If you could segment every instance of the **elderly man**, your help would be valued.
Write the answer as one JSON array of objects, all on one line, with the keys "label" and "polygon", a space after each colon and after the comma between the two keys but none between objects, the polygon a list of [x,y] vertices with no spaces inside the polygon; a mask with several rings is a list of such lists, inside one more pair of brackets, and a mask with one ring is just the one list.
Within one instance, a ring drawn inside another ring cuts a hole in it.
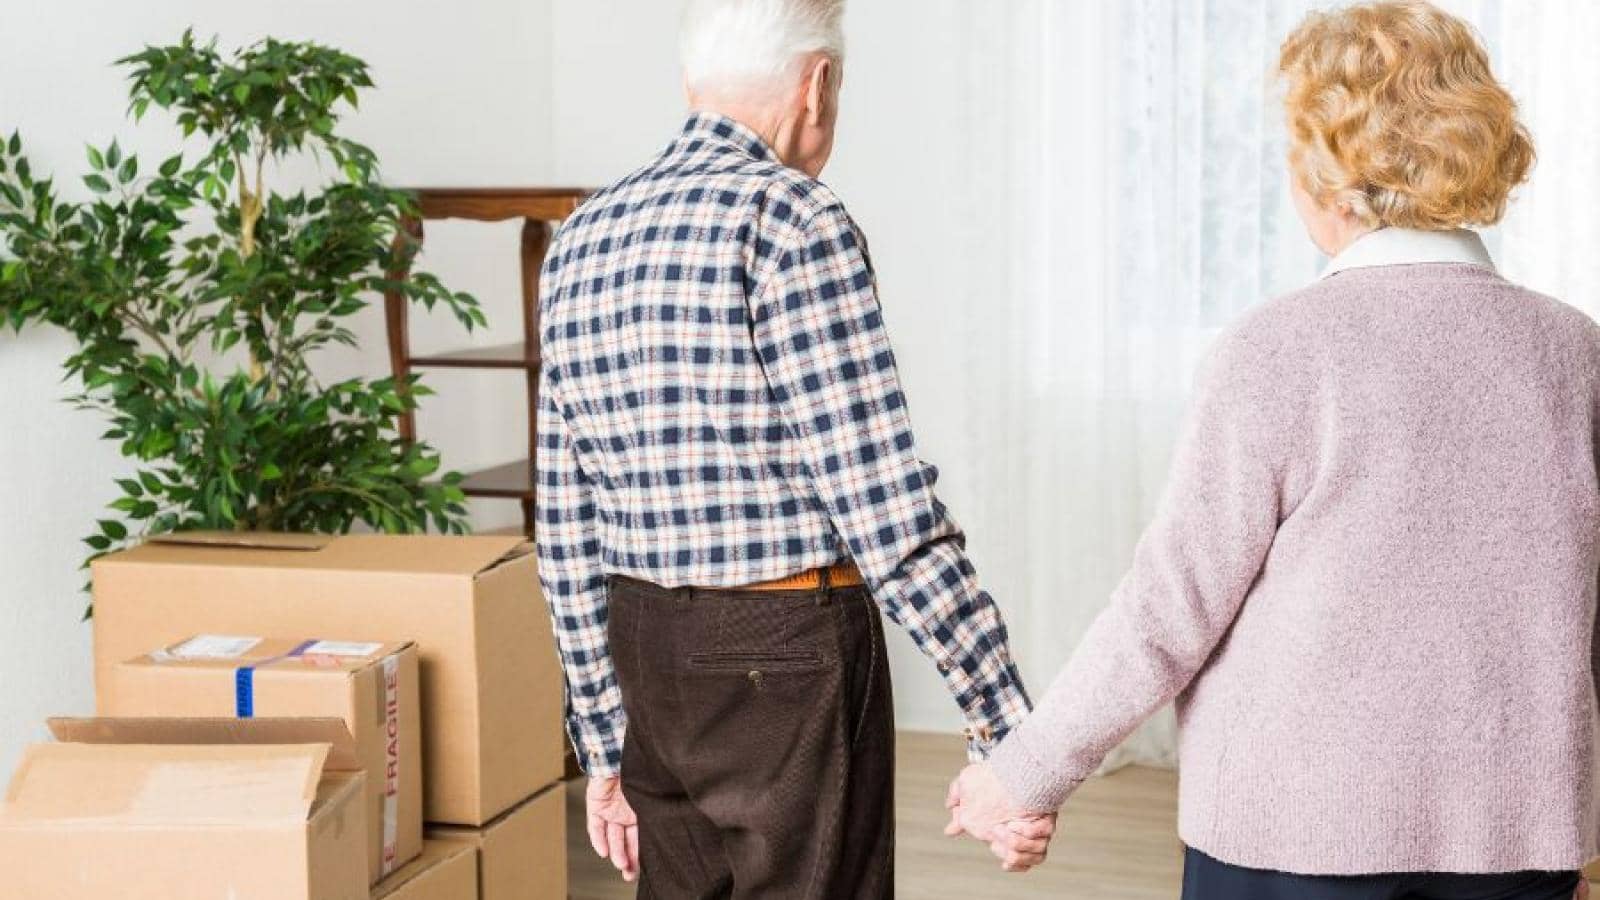
[{"label": "elderly man", "polygon": [[540,569],[568,682],[569,732],[589,776],[590,841],[631,880],[642,869],[641,897],[890,897],[893,890],[893,717],[880,607],[932,658],[966,717],[972,756],[982,758],[1029,710],[999,611],[978,585],[961,533],[933,492],[935,471],[919,461],[863,238],[837,197],[816,179],[832,153],[842,62],[842,0],[699,0],[689,5],[682,38],[685,81],[693,113],[658,157],[589,200],[562,228],[549,253],[542,281],[543,361],[537,468]]}]

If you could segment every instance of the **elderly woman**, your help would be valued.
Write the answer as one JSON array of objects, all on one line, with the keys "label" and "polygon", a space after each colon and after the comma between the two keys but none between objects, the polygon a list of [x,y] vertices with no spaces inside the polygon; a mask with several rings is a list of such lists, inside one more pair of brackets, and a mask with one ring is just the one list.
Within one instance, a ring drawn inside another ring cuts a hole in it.
[{"label": "elderly woman", "polygon": [[1038,862],[1041,843],[1011,817],[1054,811],[1115,745],[1162,705],[1176,698],[1181,732],[1181,836],[1187,846],[1184,898],[1529,898],[1571,896],[1582,864],[1596,852],[1596,695],[1592,657],[1600,551],[1596,450],[1600,403],[1600,330],[1579,311],[1503,279],[1470,227],[1496,223],[1533,161],[1531,141],[1469,26],[1424,2],[1378,2],[1311,16],[1282,46],[1294,191],[1311,239],[1333,259],[1317,283],[1259,307],[1220,338],[1202,377],[1165,498],[1137,550],[1131,571],[1032,716],[951,787],[952,827],[991,841],[1015,868]]}]

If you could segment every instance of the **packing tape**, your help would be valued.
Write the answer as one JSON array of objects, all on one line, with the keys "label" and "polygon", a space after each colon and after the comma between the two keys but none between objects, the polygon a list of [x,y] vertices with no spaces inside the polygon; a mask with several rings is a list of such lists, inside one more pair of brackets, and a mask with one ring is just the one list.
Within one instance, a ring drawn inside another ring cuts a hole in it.
[{"label": "packing tape", "polygon": [[381,872],[383,876],[389,875],[398,865],[398,800],[400,780],[400,756],[399,683],[400,655],[396,653],[385,657],[382,663],[382,676],[384,703],[385,776],[382,809],[382,849]]},{"label": "packing tape", "polygon": [[253,718],[254,710],[253,681],[254,666],[243,666],[235,669],[235,713],[237,718]]},{"label": "packing tape", "polygon": [[303,655],[310,646],[314,644],[316,640],[306,640],[286,653],[257,662],[251,665],[235,668],[235,713],[237,718],[252,718],[254,714],[254,694],[253,675],[257,667],[269,665],[278,660]]}]

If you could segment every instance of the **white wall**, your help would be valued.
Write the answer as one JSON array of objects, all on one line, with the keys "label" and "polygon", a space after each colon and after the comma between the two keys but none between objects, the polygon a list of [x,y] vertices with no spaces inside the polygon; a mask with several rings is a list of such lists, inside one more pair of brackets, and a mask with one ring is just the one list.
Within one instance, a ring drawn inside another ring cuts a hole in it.
[{"label": "white wall", "polygon": [[[267,34],[326,42],[368,60],[378,85],[351,121],[351,135],[374,146],[394,184],[531,184],[548,182],[551,162],[550,11],[548,0],[483,0],[459,5],[417,0],[277,0],[265,4],[238,0],[54,0],[38,4],[7,3],[0,28],[0,132],[21,126],[37,173],[57,173],[59,184],[75,184],[85,165],[83,144],[121,137],[124,146],[157,159],[175,149],[174,133],[157,112],[136,128],[122,118],[127,99],[122,74],[109,63],[147,43],[174,41],[187,25],[231,48]],[[0,338],[0,608],[0,781],[8,775],[20,745],[41,735],[44,716],[91,711],[90,628],[80,622],[82,538],[113,493],[112,477],[124,469],[114,446],[97,440],[104,424],[59,402],[73,387],[61,381],[60,364],[73,347],[62,333],[32,329]],[[463,468],[510,459],[525,453],[520,381],[503,375],[433,377],[439,392],[418,424],[446,452],[448,465]],[[447,224],[430,229],[427,264],[454,286],[480,294],[494,327],[473,339],[490,342],[518,340],[516,229]],[[363,351],[331,353],[320,362],[324,374],[381,373],[387,369],[381,311],[374,308],[357,322]],[[467,342],[452,325],[417,321],[413,330],[420,348]],[[514,503],[480,506],[477,520],[491,526],[519,521]]]}]

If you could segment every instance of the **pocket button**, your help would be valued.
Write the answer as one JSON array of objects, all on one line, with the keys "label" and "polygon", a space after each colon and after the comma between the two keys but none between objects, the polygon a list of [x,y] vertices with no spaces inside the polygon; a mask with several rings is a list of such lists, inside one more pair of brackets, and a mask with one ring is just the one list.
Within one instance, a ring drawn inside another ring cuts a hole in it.
[{"label": "pocket button", "polygon": [[763,673],[759,670],[752,669],[748,674],[747,678],[756,690],[763,690]]}]

